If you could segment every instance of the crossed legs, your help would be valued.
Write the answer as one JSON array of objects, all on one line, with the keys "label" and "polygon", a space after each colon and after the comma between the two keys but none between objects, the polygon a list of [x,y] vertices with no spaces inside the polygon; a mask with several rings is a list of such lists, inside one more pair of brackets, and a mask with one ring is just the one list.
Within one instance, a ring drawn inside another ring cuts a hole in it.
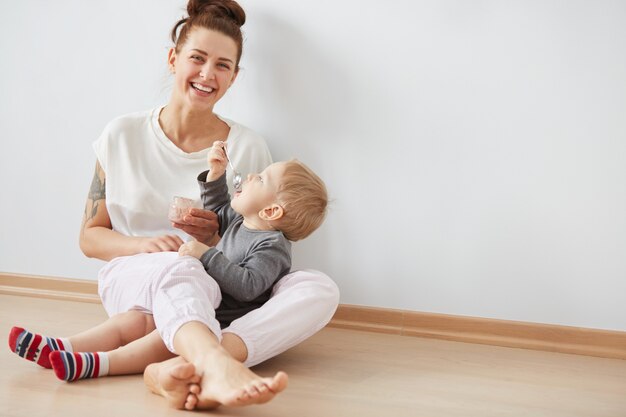
[{"label": "crossed legs", "polygon": [[[199,408],[213,408],[214,404],[199,404],[197,395],[200,391],[199,386],[200,377],[195,372],[195,366],[179,355],[166,361],[152,363],[146,367],[143,375],[145,384],[150,391],[165,398],[171,408],[184,408],[189,410]],[[224,333],[221,342],[222,348],[228,352],[232,358],[241,363],[245,362],[247,355],[247,349],[244,342],[236,335],[232,333]]]},{"label": "crossed legs", "polygon": [[[315,333],[327,324],[337,308],[339,297],[338,288],[330,278],[320,272],[311,270],[294,272],[281,279],[275,286],[272,296],[266,304],[232,323],[222,334],[221,346],[234,359],[248,367],[262,362],[298,344]],[[167,361],[149,365],[144,372],[144,382],[152,392],[165,397],[170,405],[179,408],[192,408],[198,403],[191,394],[191,401],[187,401],[188,386],[193,386],[194,380],[183,377],[194,373],[195,366],[180,356]],[[278,377],[278,384],[282,384],[282,377]]]},{"label": "crossed legs", "polygon": [[195,367],[196,373],[201,377],[199,393],[197,395],[197,408],[213,408],[219,405],[239,406],[264,403],[269,401],[278,393],[286,388],[288,380],[287,375],[283,372],[276,373],[273,377],[263,378],[255,374],[237,360],[219,343],[218,339],[204,324],[197,322],[187,322],[177,331],[174,340],[175,349],[184,359]]}]

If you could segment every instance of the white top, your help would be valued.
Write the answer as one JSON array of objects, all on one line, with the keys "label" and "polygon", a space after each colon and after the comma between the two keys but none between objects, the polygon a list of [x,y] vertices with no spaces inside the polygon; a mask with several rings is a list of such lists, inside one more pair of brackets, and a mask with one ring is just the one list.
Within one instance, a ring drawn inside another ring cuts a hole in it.
[{"label": "white top", "polygon": [[[158,119],[162,107],[153,110],[129,114],[115,119],[108,124],[99,138],[93,145],[99,162],[106,175],[106,204],[113,230],[128,236],[156,236],[166,234],[177,234],[184,240],[189,240],[189,236],[181,230],[173,228],[167,216],[169,206],[174,196],[186,197],[196,200],[201,208],[199,186],[197,182],[197,175],[208,168],[207,159],[208,149],[190,153],[184,152],[170,141],[161,128]],[[231,128],[226,140],[232,164],[245,177],[249,173],[259,172],[272,163],[271,155],[264,138],[244,126],[220,117]],[[232,171],[227,167],[227,180],[232,194]]]}]

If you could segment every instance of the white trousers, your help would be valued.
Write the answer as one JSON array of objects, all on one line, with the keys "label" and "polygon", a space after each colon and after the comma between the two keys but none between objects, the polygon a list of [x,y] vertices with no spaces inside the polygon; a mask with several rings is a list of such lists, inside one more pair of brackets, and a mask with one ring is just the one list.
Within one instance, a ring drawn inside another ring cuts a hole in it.
[{"label": "white trousers", "polygon": [[132,310],[153,314],[156,326],[167,348],[174,353],[173,340],[177,330],[184,324],[191,321],[203,322],[221,341],[222,333],[233,333],[242,339],[246,346],[248,353],[245,365],[250,367],[275,356],[300,343],[324,327],[331,319],[339,303],[339,291],[335,283],[326,275],[318,271],[306,270],[293,272],[282,278],[275,284],[270,299],[261,307],[232,322],[229,327],[221,330],[215,316],[215,310],[221,301],[221,294],[218,284],[207,274],[199,260],[188,256],[180,257],[175,251],[116,258],[103,267],[99,274],[99,293],[105,309],[110,316]]}]

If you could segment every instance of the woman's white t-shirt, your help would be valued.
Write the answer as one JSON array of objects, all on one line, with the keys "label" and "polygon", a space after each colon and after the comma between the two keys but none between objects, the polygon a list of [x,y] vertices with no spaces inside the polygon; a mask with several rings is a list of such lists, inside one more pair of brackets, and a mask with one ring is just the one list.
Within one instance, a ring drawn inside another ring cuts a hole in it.
[{"label": "woman's white t-shirt", "polygon": [[[162,107],[149,111],[134,113],[116,118],[107,125],[99,138],[93,145],[99,162],[106,175],[106,205],[113,230],[128,236],[156,236],[166,234],[177,234],[184,240],[188,240],[190,236],[178,229],[173,228],[167,216],[169,206],[174,196],[190,198],[196,201],[201,208],[200,191],[196,177],[208,168],[207,161],[208,148],[197,152],[189,153],[183,151],[170,141],[161,128],[158,119]],[[249,173],[259,172],[272,163],[271,155],[264,139],[250,129],[227,119],[221,118],[231,128],[226,140],[231,161],[235,167],[245,177]],[[232,173],[229,166],[227,170],[227,181],[232,190]]]}]

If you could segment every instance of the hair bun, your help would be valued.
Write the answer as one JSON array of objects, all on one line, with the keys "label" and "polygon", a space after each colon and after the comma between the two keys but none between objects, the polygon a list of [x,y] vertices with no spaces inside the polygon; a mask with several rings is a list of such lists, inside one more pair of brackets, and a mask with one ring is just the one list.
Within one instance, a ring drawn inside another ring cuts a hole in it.
[{"label": "hair bun", "polygon": [[187,7],[187,11],[190,18],[192,19],[201,14],[208,14],[214,17],[229,19],[231,20],[240,27],[244,25],[246,18],[245,12],[237,2],[233,0],[189,0]]}]

